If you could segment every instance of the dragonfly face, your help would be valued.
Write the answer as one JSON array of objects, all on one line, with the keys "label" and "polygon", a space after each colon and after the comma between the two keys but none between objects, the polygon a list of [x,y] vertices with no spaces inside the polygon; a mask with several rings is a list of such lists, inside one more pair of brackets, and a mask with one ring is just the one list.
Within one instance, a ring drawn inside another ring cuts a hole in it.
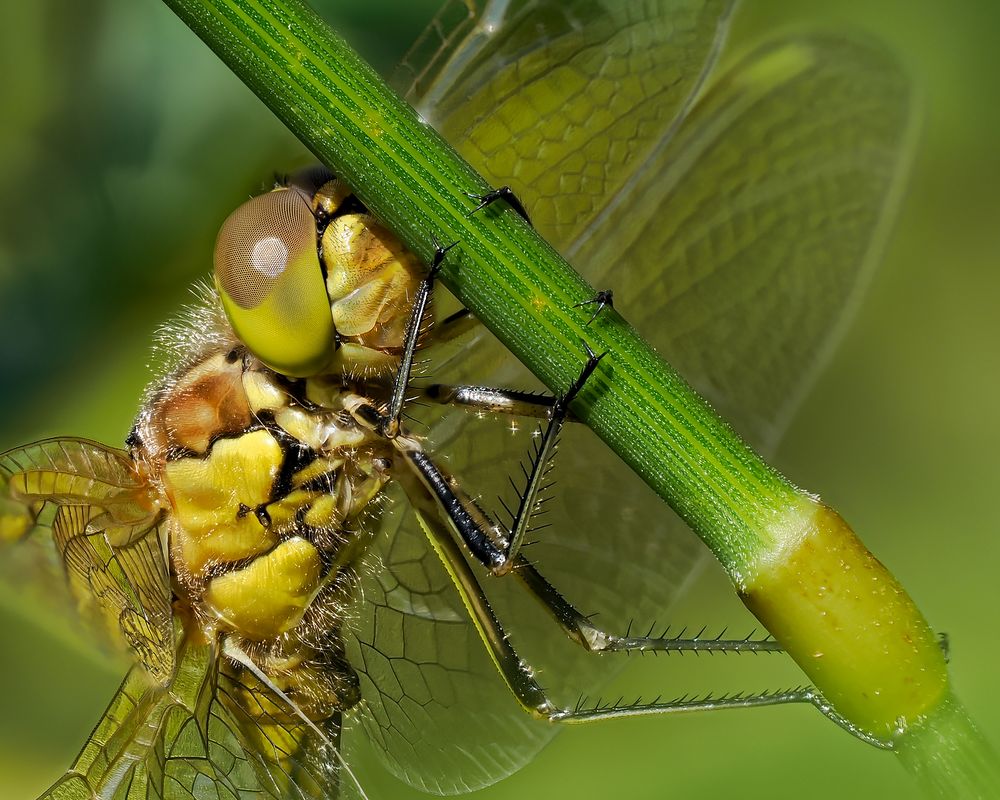
[{"label": "dragonfly face", "polygon": [[[99,789],[125,797],[320,797],[354,790],[347,769],[352,736],[368,738],[391,771],[419,788],[448,792],[488,785],[527,762],[555,729],[523,712],[493,665],[505,655],[468,613],[470,605],[506,621],[527,658],[571,704],[601,681],[609,661],[582,652],[542,613],[524,578],[489,582],[489,602],[461,590],[483,577],[476,560],[428,532],[433,514],[412,468],[416,454],[446,451],[468,490],[487,497],[510,449],[506,426],[456,413],[431,414],[427,429],[387,437],[376,416],[389,404],[411,302],[426,271],[327,174],[306,173],[238,209],[222,227],[216,249],[216,289],[182,327],[173,370],[150,391],[125,452],[78,440],[53,440],[8,452],[0,462],[0,533],[13,540],[37,525],[49,527],[76,599],[127,645],[137,663],[79,761],[49,797],[88,797]],[[597,285],[606,285],[666,356],[759,444],[773,443],[805,366],[815,357],[858,279],[896,178],[908,113],[906,85],[892,63],[868,47],[835,37],[807,36],[767,43],[720,77],[694,102],[724,34],[730,7],[726,2],[538,4],[451,4],[404,65],[406,95],[495,183],[516,186],[536,226]],[[644,492],[581,440],[586,477],[567,477],[554,517],[586,522],[549,529],[528,556],[563,594],[622,633],[631,619],[658,619],[699,552],[656,507],[634,499]],[[446,368],[458,382],[506,377],[496,346],[480,338],[453,351]],[[781,285],[768,300],[784,313],[761,310],[760,286]]]}]

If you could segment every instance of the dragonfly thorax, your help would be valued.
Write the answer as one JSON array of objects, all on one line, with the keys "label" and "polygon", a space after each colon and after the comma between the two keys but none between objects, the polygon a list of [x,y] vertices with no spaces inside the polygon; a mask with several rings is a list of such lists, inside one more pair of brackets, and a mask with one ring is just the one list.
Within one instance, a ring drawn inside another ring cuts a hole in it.
[{"label": "dragonfly thorax", "polygon": [[[210,349],[163,380],[149,398],[131,438],[133,460],[143,465],[160,494],[175,602],[188,639],[206,642],[231,639],[311,719],[321,719],[356,702],[358,679],[342,657],[340,629],[354,599],[357,566],[371,539],[361,522],[391,475],[395,450],[388,441],[356,422],[346,407],[357,401],[356,385],[330,378],[290,380],[261,365],[240,347]],[[243,686],[256,680],[251,674],[241,676]]]}]

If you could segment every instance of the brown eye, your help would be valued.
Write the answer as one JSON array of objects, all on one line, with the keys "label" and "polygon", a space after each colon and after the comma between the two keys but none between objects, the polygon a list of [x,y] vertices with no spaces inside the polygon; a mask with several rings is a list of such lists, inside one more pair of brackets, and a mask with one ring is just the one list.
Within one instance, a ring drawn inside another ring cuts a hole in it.
[{"label": "brown eye", "polygon": [[252,353],[274,370],[295,377],[310,376],[323,369],[332,352],[334,328],[317,250],[315,221],[311,211],[298,192],[279,189],[248,201],[233,212],[224,223],[217,238],[214,259],[215,278],[225,310],[236,333]]}]

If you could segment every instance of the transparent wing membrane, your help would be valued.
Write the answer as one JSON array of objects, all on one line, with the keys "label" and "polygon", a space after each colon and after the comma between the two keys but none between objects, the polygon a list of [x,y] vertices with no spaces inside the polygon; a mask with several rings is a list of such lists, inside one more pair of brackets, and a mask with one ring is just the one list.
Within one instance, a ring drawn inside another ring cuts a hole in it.
[{"label": "transparent wing membrane", "polygon": [[53,540],[64,564],[71,591],[85,617],[102,621],[110,638],[120,637],[159,684],[165,684],[173,677],[174,655],[169,580],[158,526],[153,526],[140,537],[120,547],[112,547],[102,530],[92,528],[91,523],[103,514],[92,506],[64,505],[58,508],[52,526]]},{"label": "transparent wing membrane", "polygon": [[[725,31],[731,3],[708,0],[673,0],[669,2],[485,3],[480,26],[473,27],[464,46],[453,47],[448,64],[440,69],[434,82],[419,85],[428,101],[415,95],[408,99],[493,185],[510,184],[527,207],[534,225],[557,249],[563,249],[585,230],[642,162],[649,150],[670,130],[712,66]],[[506,9],[502,20],[496,19],[500,6]]]},{"label": "transparent wing membrane", "polygon": [[[52,540],[73,598],[82,614],[107,636],[109,641],[127,646],[159,684],[166,684],[173,674],[174,654],[169,580],[158,523],[159,511],[152,507],[146,488],[136,473],[132,460],[122,451],[80,439],[51,439],[0,455],[0,525],[23,539],[40,521],[45,528],[44,506],[55,506],[50,521]],[[49,570],[33,576],[51,582],[59,573]],[[47,542],[31,542],[26,545],[39,551]]]},{"label": "transparent wing membrane", "polygon": [[322,800],[337,795],[337,761],[328,748],[339,740],[339,722],[326,723],[321,735],[301,722],[289,721],[281,711],[281,700],[259,685],[219,668],[221,662],[212,647],[183,647],[176,677],[169,690],[151,682],[147,674],[138,666],[130,672],[72,768],[38,800],[92,800],[96,797],[130,800],[240,800],[257,797],[272,800]]},{"label": "transparent wing membrane", "polygon": [[552,726],[534,720],[520,710],[499,679],[491,661],[436,554],[431,549],[404,497],[391,504],[389,524],[380,532],[373,561],[366,576],[358,611],[361,618],[349,649],[352,664],[361,674],[363,703],[360,714],[365,733],[388,768],[400,778],[427,792],[453,794],[481,788],[516,770],[525,763],[550,736]]},{"label": "transparent wing membrane", "polygon": [[82,439],[62,438],[42,441],[0,454],[0,535],[7,540],[14,540],[30,531],[44,503],[94,505],[103,508],[108,516],[101,522],[116,543],[125,542],[147,529],[154,517],[148,504],[143,504],[145,497],[143,484],[136,474],[133,462],[123,451]]},{"label": "transparent wing membrane", "polygon": [[[466,792],[490,784],[525,765],[559,728],[530,717],[504,685],[436,553],[430,547],[412,509],[403,502],[388,503],[391,525],[380,533],[379,560],[368,570],[350,662],[362,673],[362,718],[366,733],[390,771],[420,789],[440,793]],[[535,532],[524,552],[583,614],[597,613],[600,622],[614,632],[627,633],[633,620],[643,630],[656,621],[658,633],[666,622],[665,612],[704,550],[677,519],[665,526],[652,494],[642,483],[630,483],[627,467],[601,456],[601,444],[585,428],[567,429],[564,443],[575,464],[587,464],[589,498],[571,466],[557,467],[548,502],[550,513],[537,518],[540,526],[551,520],[552,526]],[[571,642],[513,575],[498,580],[474,563],[472,567],[517,650],[559,705],[572,707],[583,697],[591,697],[624,663],[625,655],[595,656]],[[439,441],[446,465],[460,464],[461,485],[487,506],[496,507],[496,493],[516,502],[505,475],[517,472],[517,458],[528,443],[531,420],[517,436],[495,418],[471,418],[456,442]],[[616,505],[618,489],[637,505]],[[592,524],[605,531],[602,537],[584,529]]]},{"label": "transparent wing membrane", "polygon": [[828,353],[880,247],[897,205],[913,125],[909,82],[895,61],[872,44],[835,35],[806,35],[765,43],[734,64],[714,81],[675,133],[636,172],[626,191],[655,212],[641,213],[629,204],[614,205],[571,248],[569,259],[598,285],[614,285],[617,306],[668,360],[754,444],[773,446],[823,358]]},{"label": "transparent wing membrane", "polygon": [[391,76],[390,82],[406,98],[423,98],[423,108],[430,108],[434,106],[433,90],[439,94],[446,91],[450,82],[442,78],[441,73],[449,64],[456,50],[474,55],[482,45],[481,40],[488,38],[489,33],[482,14],[483,3],[476,0],[446,0],[431,22],[416,40]]}]

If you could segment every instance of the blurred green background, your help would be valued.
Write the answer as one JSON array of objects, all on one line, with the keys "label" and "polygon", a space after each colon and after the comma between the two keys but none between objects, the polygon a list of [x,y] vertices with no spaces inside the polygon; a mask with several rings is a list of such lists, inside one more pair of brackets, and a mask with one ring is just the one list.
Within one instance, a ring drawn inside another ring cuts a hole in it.
[{"label": "blurred green background", "polygon": [[[147,378],[151,333],[188,298],[187,285],[207,272],[215,229],[231,207],[268,184],[272,173],[308,160],[299,145],[157,0],[53,3],[4,4],[0,14],[2,120],[0,124],[0,381],[0,449],[47,435],[72,433],[114,443],[123,440]],[[951,635],[954,686],[990,737],[1000,743],[1000,702],[996,688],[999,531],[997,452],[1000,448],[1000,145],[996,78],[1000,73],[1000,4],[902,0],[805,2],[755,0],[737,18],[731,46],[798,24],[847,24],[883,38],[905,62],[924,96],[923,132],[898,227],[853,327],[791,427],[776,463],[787,475],[836,506],[915,597],[934,627]],[[917,793],[893,758],[859,744],[807,708],[781,709],[618,722],[564,732],[525,770],[480,794],[484,797],[633,797],[903,798]],[[15,592],[0,589],[0,771],[3,797],[32,797],[66,767],[112,693],[122,672],[76,645],[64,626],[35,615]],[[437,5],[437,1],[347,3],[318,4],[351,40],[384,71],[393,64]],[[672,620],[723,623],[740,614],[724,579],[711,567],[698,578]],[[676,661],[646,659],[627,670],[618,684],[668,687]],[[748,687],[780,682],[788,672],[769,659],[726,660],[727,671],[752,670]],[[403,797],[412,794],[393,779],[365,772],[364,783],[374,797]]]}]

